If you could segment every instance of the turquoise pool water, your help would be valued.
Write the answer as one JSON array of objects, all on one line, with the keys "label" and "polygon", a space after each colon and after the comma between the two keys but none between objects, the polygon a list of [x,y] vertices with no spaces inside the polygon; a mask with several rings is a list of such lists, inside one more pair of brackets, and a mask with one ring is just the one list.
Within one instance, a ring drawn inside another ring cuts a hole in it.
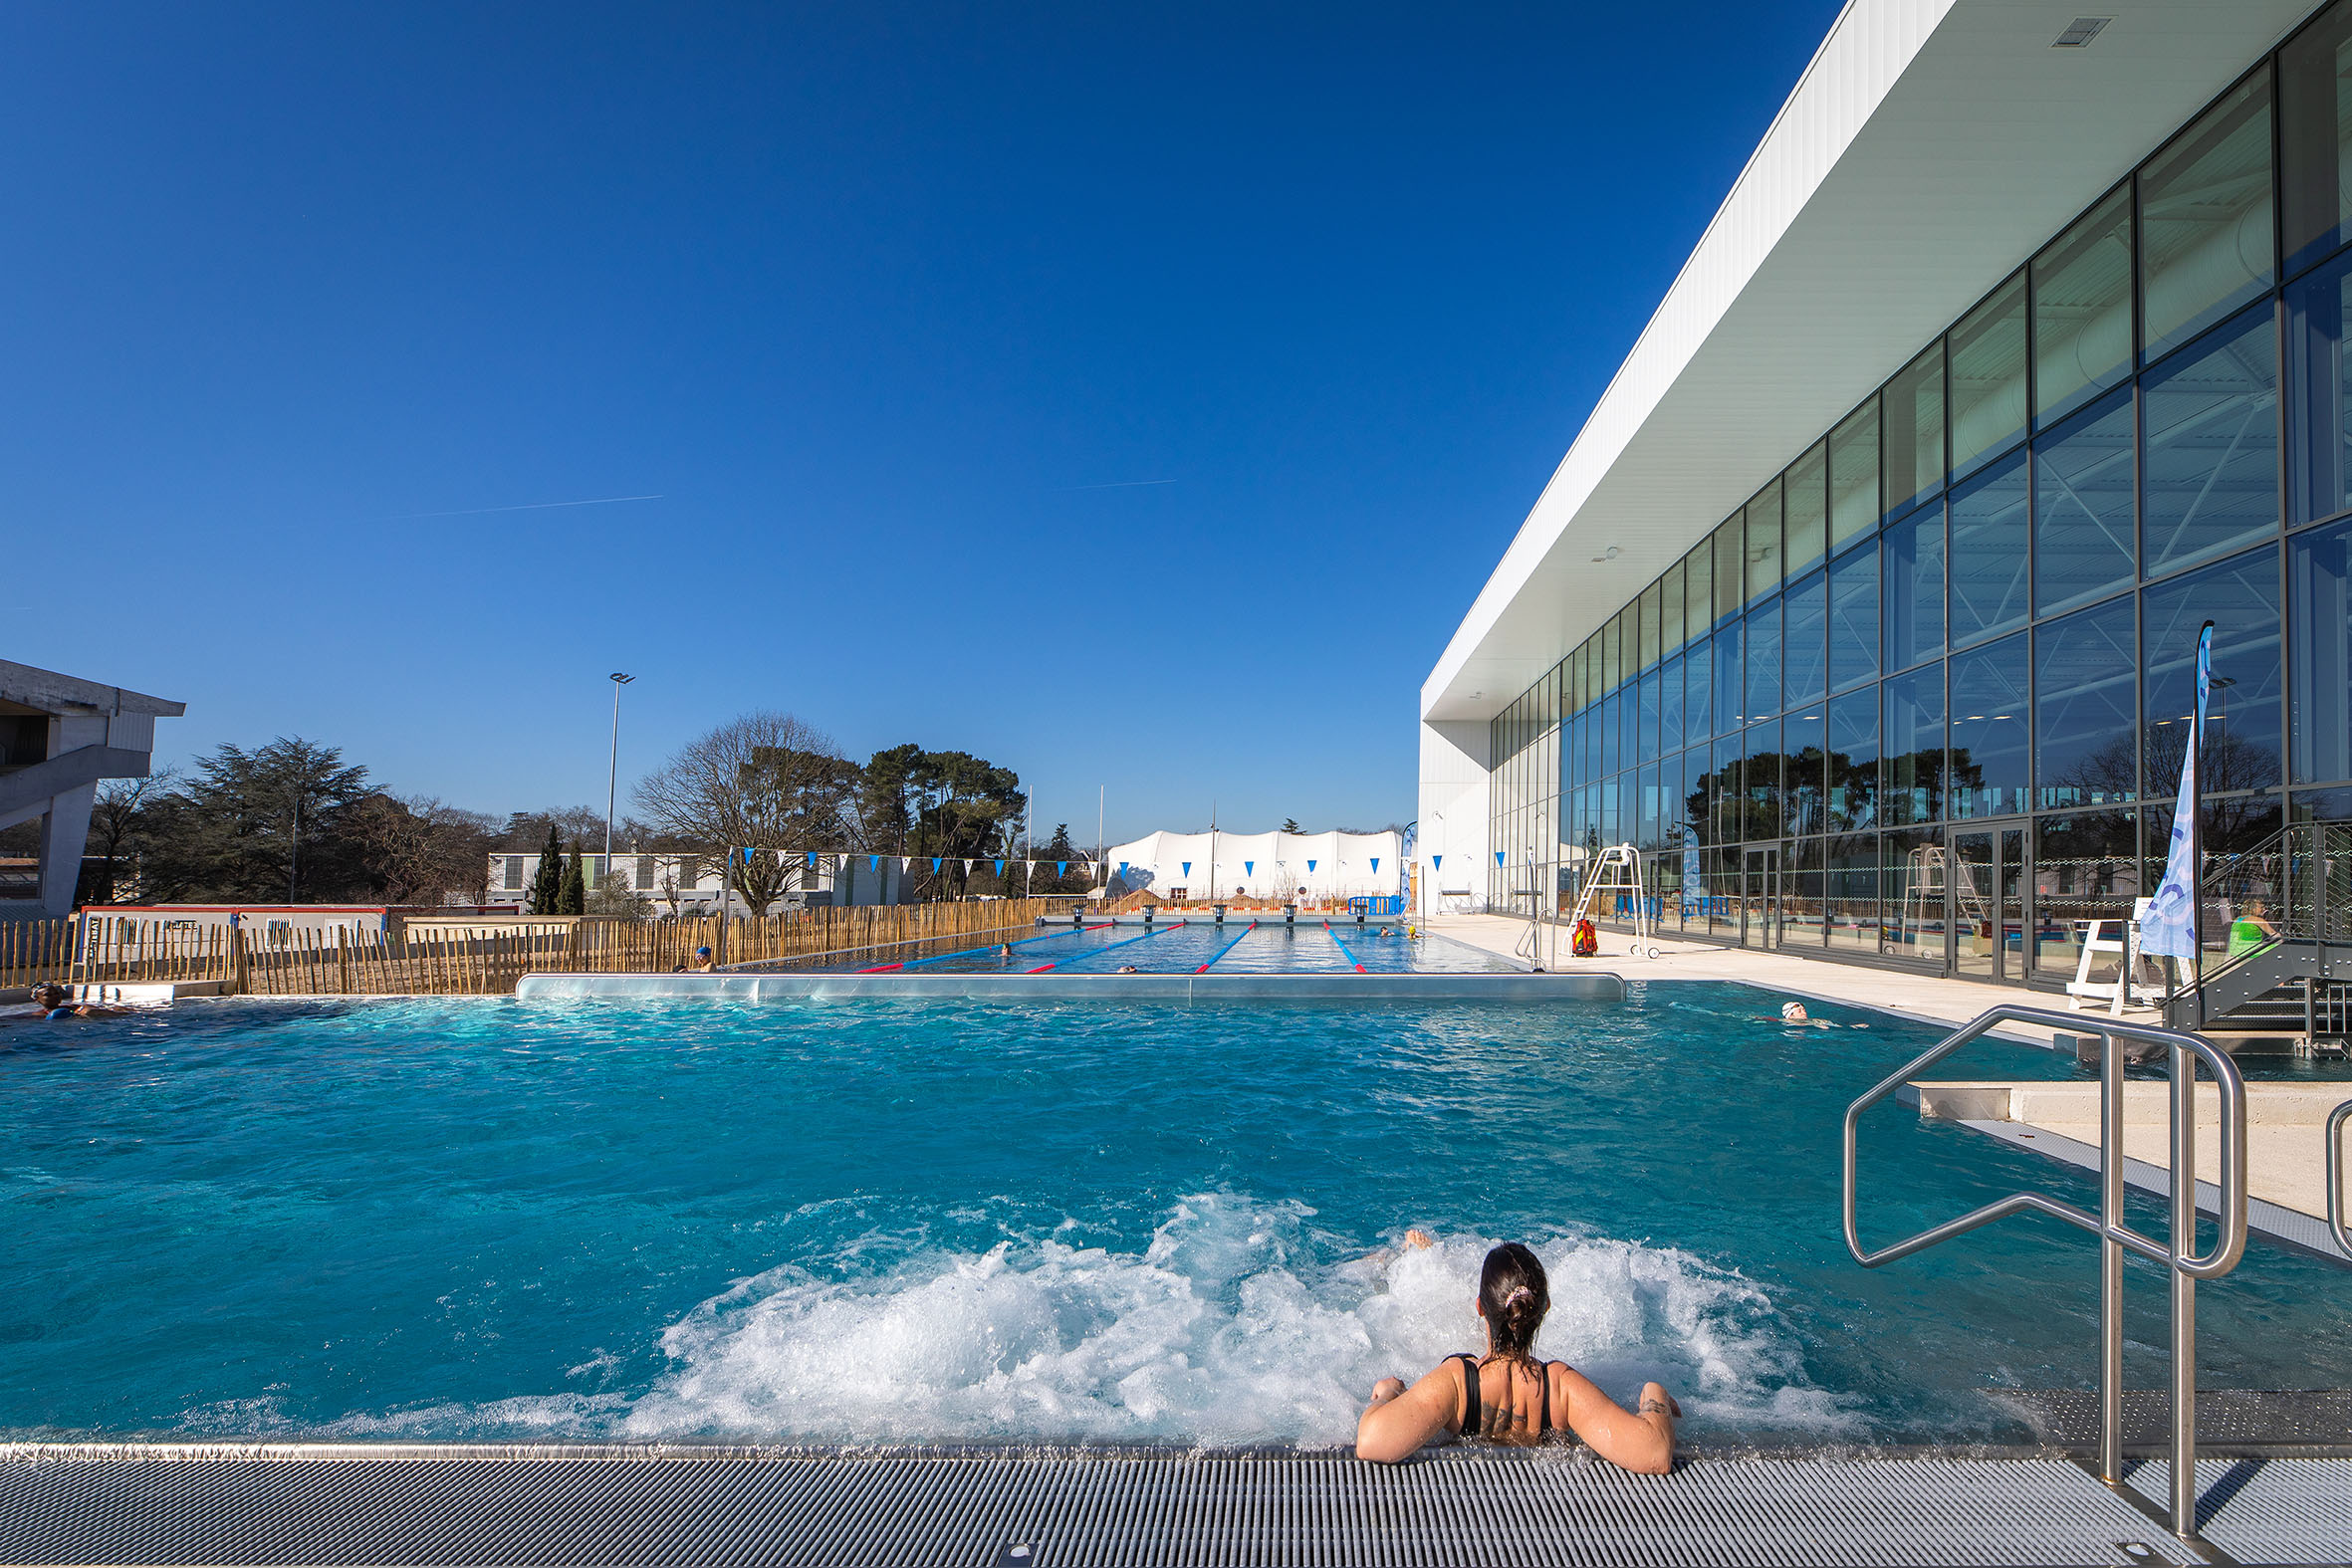
[{"label": "turquoise pool water", "polygon": [[1221,924],[1208,919],[1171,919],[1151,926],[1099,924],[1080,928],[1050,929],[1013,942],[1008,956],[996,944],[968,952],[924,959],[900,967],[910,975],[1040,971],[1059,974],[1116,972],[1124,965],[1146,974],[1233,973],[1350,973],[1360,967],[1366,973],[1512,973],[1525,967],[1462,943],[1435,936],[1408,937],[1400,926],[1300,919],[1296,924],[1239,916]]},{"label": "turquoise pool water", "polygon": [[[0,1113],[0,1428],[14,1434],[400,1438],[1345,1443],[1370,1382],[1474,1345],[1474,1270],[1492,1239],[1529,1238],[1551,1266],[1556,1304],[1542,1343],[1623,1396],[1654,1375],[1679,1392],[1696,1442],[2008,1437],[1983,1389],[2085,1385],[2092,1374],[2095,1255],[2070,1230],[2024,1219],[1875,1273],[1854,1267],[1838,1239],[1836,1124],[1847,1098],[1930,1040],[1925,1028],[1828,1007],[1832,1029],[1782,1027],[1775,998],[1729,985],[1636,985],[1630,1005],[1212,1008],[877,1002],[783,1005],[528,1005],[505,1001],[185,1005],[151,1021],[0,1028],[9,1095]],[[2352,1274],[2254,1241],[2236,1275],[2200,1293],[2207,1384],[2352,1387]],[[1865,1127],[1869,1234],[1882,1238],[2023,1183],[2089,1200],[2086,1180],[1890,1106]],[[2133,1264],[2133,1380],[2161,1382],[2162,1281]],[[1951,1075],[2065,1075],[2069,1061],[1996,1041],[1953,1063]],[[1391,1251],[1407,1225],[1439,1233],[1434,1252]]]}]

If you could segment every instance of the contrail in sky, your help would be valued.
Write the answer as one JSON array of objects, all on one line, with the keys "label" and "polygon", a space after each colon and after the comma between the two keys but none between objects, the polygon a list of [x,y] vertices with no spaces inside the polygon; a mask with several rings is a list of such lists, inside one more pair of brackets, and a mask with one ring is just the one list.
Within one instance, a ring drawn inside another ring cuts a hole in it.
[{"label": "contrail in sky", "polygon": [[1171,485],[1177,481],[1171,479],[1157,479],[1144,481],[1115,482],[1100,484],[1091,484],[1057,488],[1058,493],[1112,488],[1131,488],[1149,486]]},{"label": "contrail in sky", "polygon": [[665,499],[664,495],[630,495],[611,497],[409,514],[369,520],[375,522],[405,521],[590,506]]}]

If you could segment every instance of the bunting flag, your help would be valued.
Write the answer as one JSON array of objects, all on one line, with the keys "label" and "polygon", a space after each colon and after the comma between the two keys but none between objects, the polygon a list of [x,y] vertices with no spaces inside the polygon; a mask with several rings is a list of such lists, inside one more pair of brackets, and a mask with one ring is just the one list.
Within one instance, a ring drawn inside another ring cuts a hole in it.
[{"label": "bunting flag", "polygon": [[1317,860],[1309,858],[1306,862],[1306,868],[1311,875],[1317,866]]},{"label": "bunting flag", "polygon": [[744,862],[747,866],[752,863],[756,850],[752,847],[745,847],[742,852]]},{"label": "bunting flag", "polygon": [[1191,867],[1193,863],[1189,861],[1183,861],[1181,864],[1183,874],[1189,878]]},{"label": "bunting flag", "polygon": [[1372,873],[1376,875],[1380,861],[1378,857],[1371,857],[1369,862]]},{"label": "bunting flag", "polygon": [[968,875],[975,871],[978,863],[977,859],[973,858],[969,858],[964,861]]},{"label": "bunting flag", "polygon": [[942,857],[931,857],[931,869],[934,875],[939,874],[942,864]]},{"label": "bunting flag", "polygon": [[2196,699],[2180,777],[2165,873],[2140,923],[2140,949],[2143,953],[2186,959],[2197,958],[2195,835],[2199,790],[2198,761],[2207,715],[2211,684],[2211,645],[2214,622],[2207,621],[2200,632],[2196,665]]},{"label": "bunting flag", "polygon": [[1118,866],[1118,876],[1123,879],[1126,875],[1129,867],[1129,862],[1120,862]]},{"label": "bunting flag", "polygon": [[1433,871],[1442,867],[1442,855],[1432,855],[1431,859],[1431,863]]},{"label": "bunting flag", "polygon": [[869,854],[869,871],[878,872],[879,862],[879,858],[878,854]]},{"label": "bunting flag", "polygon": [[902,874],[911,872],[915,857],[911,856],[902,856]]},{"label": "bunting flag", "polygon": [[1245,876],[1254,875],[1254,861],[1245,860]]},{"label": "bunting flag", "polygon": [[1505,862],[1505,851],[1501,850],[1494,851],[1496,861],[1499,868],[1503,867]]},{"label": "bunting flag", "polygon": [[812,851],[807,853],[806,858],[807,867],[811,870],[815,870],[818,862],[818,856],[817,852]]},{"label": "bunting flag", "polygon": [[1058,877],[1066,876],[1068,861],[1057,861],[1057,873]]},{"label": "bunting flag", "polygon": [[1004,873],[1007,862],[1004,858],[999,858],[994,861],[996,875],[1001,879]]}]

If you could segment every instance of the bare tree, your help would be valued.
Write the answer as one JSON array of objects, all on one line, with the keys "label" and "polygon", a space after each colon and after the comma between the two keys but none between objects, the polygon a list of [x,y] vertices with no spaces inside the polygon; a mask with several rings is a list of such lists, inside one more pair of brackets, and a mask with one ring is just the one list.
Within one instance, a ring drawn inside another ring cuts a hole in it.
[{"label": "bare tree", "polygon": [[100,784],[96,791],[86,853],[100,857],[102,864],[98,902],[113,902],[121,876],[120,861],[134,853],[143,820],[142,812],[149,800],[170,790],[180,778],[175,770],[167,768],[133,780],[110,780]]},{"label": "bare tree", "polygon": [[823,733],[790,715],[762,710],[728,722],[692,743],[637,784],[633,801],[654,826],[725,860],[727,879],[757,914],[793,887],[806,866],[799,850],[849,846],[857,827],[852,817],[862,774]]},{"label": "bare tree", "polygon": [[394,796],[378,793],[361,800],[354,812],[354,825],[367,873],[379,885],[387,902],[397,904],[439,904],[451,893],[485,902],[489,852],[502,830],[497,818],[456,807],[430,795]]}]

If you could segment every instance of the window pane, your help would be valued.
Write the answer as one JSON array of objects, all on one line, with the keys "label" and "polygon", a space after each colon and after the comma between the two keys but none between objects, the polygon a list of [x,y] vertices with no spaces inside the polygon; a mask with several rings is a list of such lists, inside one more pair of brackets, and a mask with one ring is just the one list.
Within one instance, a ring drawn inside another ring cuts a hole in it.
[{"label": "window pane", "polygon": [[1788,832],[1803,835],[1817,834],[1825,829],[1824,711],[1818,705],[1787,716],[1782,723],[1783,804]]},{"label": "window pane", "polygon": [[1946,955],[1947,933],[1943,879],[1929,857],[1943,846],[1941,832],[1915,830],[1881,836],[1882,888],[1881,951],[1885,956],[1942,963]]},{"label": "window pane", "polygon": [[2029,653],[2026,636],[2020,634],[1980,649],[1954,656],[1950,665],[1951,699],[1950,771],[1953,817],[2004,815],[2029,809]]},{"label": "window pane", "polygon": [[1613,692],[1621,684],[1624,673],[1621,662],[1620,631],[1621,616],[1610,620],[1601,631],[1602,687],[1603,692]]},{"label": "window pane", "polygon": [[[2275,788],[2282,784],[2281,730],[2282,672],[2277,552],[2267,547],[2144,591],[2142,625],[2146,735],[2143,779],[2148,796],[2176,795],[2194,704],[2196,643],[2203,621],[2215,621],[2212,666],[2214,680],[2205,745],[2200,761],[2203,793]],[[2337,688],[2339,710],[2350,699]]]},{"label": "window pane", "polygon": [[2038,804],[2043,808],[2128,801],[2136,794],[2136,719],[2134,603],[2128,598],[2039,627],[2035,632],[2035,775]]},{"label": "window pane", "polygon": [[1662,751],[1674,750],[1685,744],[1684,713],[1684,660],[1679,656],[1665,662],[1660,671],[1659,722],[1660,746]]},{"label": "window pane", "polygon": [[1944,581],[1944,520],[1941,506],[1930,505],[1888,528],[1882,547],[1885,573],[1883,659],[1888,668],[1903,668],[1943,651]]},{"label": "window pane", "polygon": [[2280,124],[2282,221],[2289,273],[2321,258],[2352,237],[2352,6],[2338,5],[2291,42],[2278,56]]},{"label": "window pane", "polygon": [[2352,690],[2352,522],[2295,537],[2289,542],[2288,590],[2290,603],[2293,776],[2297,783],[2323,783],[2352,778],[2352,713],[2348,713],[2347,692]]},{"label": "window pane", "polygon": [[2111,194],[2032,262],[2037,424],[2051,423],[2124,378],[2130,364],[2132,348],[2129,187]]},{"label": "window pane", "polygon": [[1938,341],[1915,359],[1889,383],[1885,396],[1886,512],[1899,512],[1943,487],[1945,472],[1944,431],[1945,398],[1943,345]]},{"label": "window pane", "polygon": [[1660,671],[1652,670],[1641,678],[1638,689],[1638,711],[1635,717],[1636,742],[1628,763],[1652,763],[1661,755],[1660,740],[1660,700],[1661,680]]},{"label": "window pane", "polygon": [[1701,542],[1685,559],[1686,581],[1685,642],[1695,642],[1706,635],[1713,622],[1712,603],[1712,541]]},{"label": "window pane", "polygon": [[1635,768],[1643,759],[1641,740],[1641,714],[1638,683],[1629,683],[1621,697],[1619,721],[1623,728],[1617,765],[1620,770]]},{"label": "window pane", "polygon": [[1640,645],[1639,668],[1646,670],[1654,666],[1660,657],[1661,647],[1660,620],[1663,602],[1662,584],[1654,581],[1640,596]]},{"label": "window pane", "polygon": [[1783,836],[1780,743],[1780,726],[1774,722],[1749,727],[1742,776],[1744,809],[1742,838],[1747,841],[1769,840]]},{"label": "window pane", "polygon": [[1661,594],[1661,616],[1662,654],[1671,654],[1680,650],[1687,639],[1684,614],[1685,563],[1679,560],[1668,568],[1662,579]]},{"label": "window pane", "polygon": [[1879,760],[1879,703],[1877,690],[1870,687],[1831,700],[1827,707],[1828,751],[1828,830],[1839,832],[1867,828],[1875,825]]},{"label": "window pane", "polygon": [[1940,664],[1888,679],[1883,685],[1882,776],[1879,809],[1882,822],[1890,826],[1940,820],[1944,813],[1945,713],[1944,670]]},{"label": "window pane", "polygon": [[1718,625],[1738,614],[1743,605],[1744,568],[1742,559],[1742,516],[1736,514],[1716,530],[1714,537],[1715,620]]},{"label": "window pane", "polygon": [[2023,437],[2026,424],[2026,289],[2022,271],[1953,329],[1949,339],[1950,361],[1952,469],[1956,475],[1968,472],[1981,458],[2003,450]]},{"label": "window pane", "polygon": [[1780,602],[1774,599],[1748,614],[1745,623],[1747,640],[1744,691],[1744,715],[1751,721],[1780,712]]},{"label": "window pane", "polygon": [[2267,69],[2256,72],[2151,160],[2140,176],[2145,360],[2152,360],[2251,301],[2272,279],[2270,92]]},{"label": "window pane", "polygon": [[1955,487],[1950,504],[1950,637],[1955,646],[2024,624],[2027,617],[2029,543],[2024,456],[2018,453],[1972,480]]},{"label": "window pane", "polygon": [[1746,724],[1742,624],[1734,622],[1720,629],[1713,639],[1715,658],[1714,694],[1715,698],[1714,727],[1719,734],[1737,731]]},{"label": "window pane", "polygon": [[1597,772],[1604,778],[1618,771],[1623,765],[1623,726],[1621,712],[1624,699],[1621,695],[1613,695],[1603,700],[1600,710],[1600,756]]},{"label": "window pane", "polygon": [[2132,406],[2128,389],[2037,443],[2033,458],[2036,613],[2044,615],[2096,598],[2131,580],[2135,574]]},{"label": "window pane", "polygon": [[1866,832],[1832,838],[1827,845],[1826,896],[1828,900],[1828,941],[1834,951],[1875,953],[1878,937],[1877,836]]},{"label": "window pane", "polygon": [[2117,810],[2038,818],[2034,824],[2033,897],[2036,911],[2034,965],[2038,973],[2071,977],[2077,966],[2083,934],[2092,919],[2114,922],[2131,917],[2133,899],[2150,890],[2141,887],[2133,811]]},{"label": "window pane", "polygon": [[2345,356],[2345,324],[2352,308],[2352,256],[2346,256],[2295,283],[2286,292],[2288,466],[2288,508],[2295,524],[2320,520],[2352,507],[2352,365]]},{"label": "window pane", "polygon": [[1790,588],[1784,597],[1783,674],[1785,701],[1791,706],[1817,701],[1826,689],[1826,652],[1827,597],[1825,575],[1817,571]]},{"label": "window pane", "polygon": [[1687,746],[1703,746],[1713,732],[1712,713],[1712,644],[1702,639],[1690,649],[1685,659],[1685,698],[1683,744]]},{"label": "window pane", "polygon": [[1833,562],[1829,569],[1829,676],[1832,691],[1874,676],[1878,673],[1879,599],[1879,564],[1875,546],[1860,549]]},{"label": "window pane", "polygon": [[1746,533],[1746,599],[1751,605],[1778,588],[1781,580],[1781,494],[1779,482],[1777,478],[1745,509]]},{"label": "window pane", "polygon": [[2144,378],[2143,551],[2146,574],[2154,575],[2221,555],[2277,531],[2276,349],[2271,310],[2255,310]]},{"label": "window pane", "polygon": [[1879,459],[1878,403],[1875,397],[1835,429],[1829,438],[1831,552],[1873,530],[1880,519],[1878,463]]},{"label": "window pane", "polygon": [[1743,734],[1736,732],[1716,738],[1713,748],[1714,771],[1711,800],[1711,836],[1716,844],[1735,844],[1742,840],[1741,761],[1744,744]]},{"label": "window pane", "polygon": [[1820,562],[1826,552],[1827,483],[1826,446],[1818,443],[1787,468],[1782,479],[1785,571],[1792,578]]}]

